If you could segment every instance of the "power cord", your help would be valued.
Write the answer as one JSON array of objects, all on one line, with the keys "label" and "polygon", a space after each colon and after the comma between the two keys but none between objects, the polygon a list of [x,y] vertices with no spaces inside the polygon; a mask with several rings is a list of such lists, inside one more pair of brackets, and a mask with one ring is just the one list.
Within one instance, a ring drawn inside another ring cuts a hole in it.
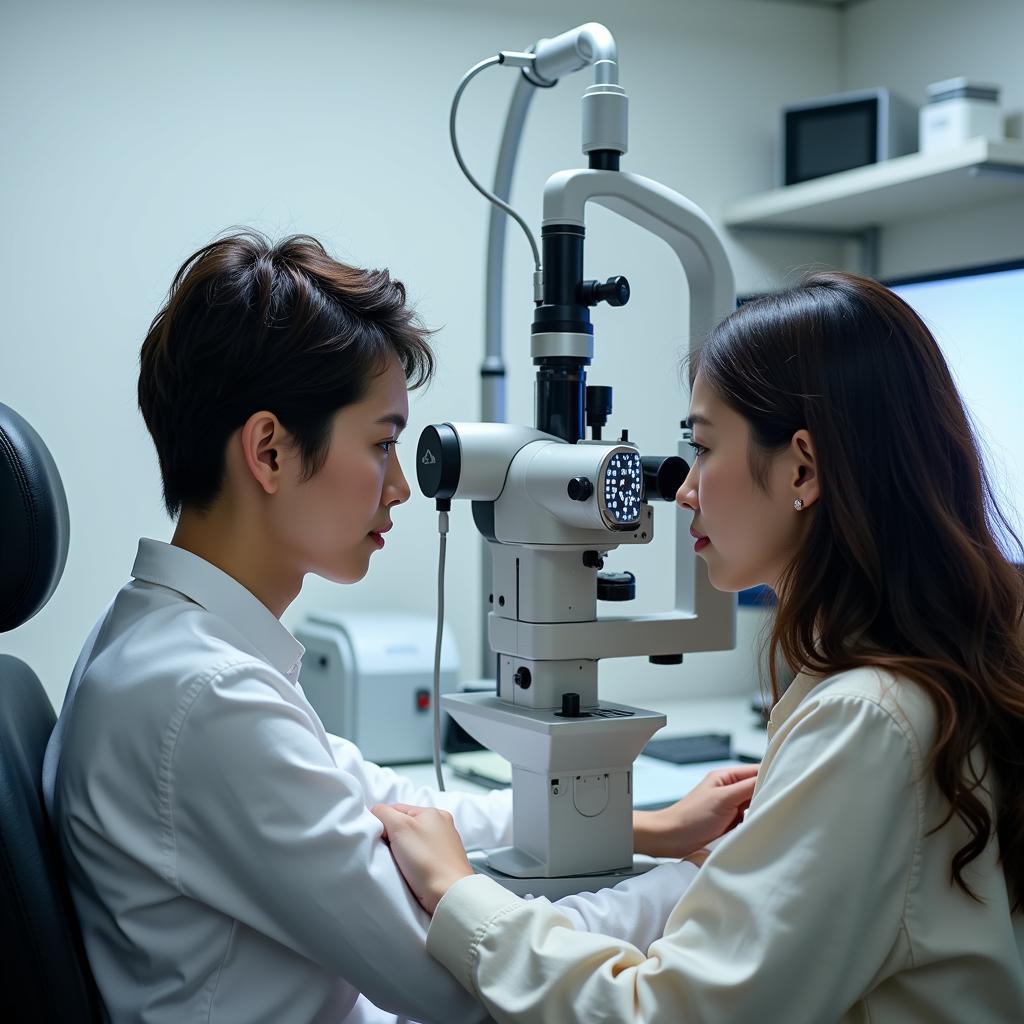
[{"label": "power cord", "polygon": [[488,67],[504,64],[520,68],[532,66],[535,59],[535,54],[507,51],[503,51],[480,62],[465,73],[454,95],[450,112],[449,125],[450,138],[454,154],[460,168],[473,187],[490,202],[501,209],[516,221],[525,232],[532,251],[536,274],[541,273],[541,257],[535,238],[526,222],[512,207],[481,184],[472,174],[463,160],[456,133],[456,115],[462,95],[469,83],[475,76]]},{"label": "power cord", "polygon": [[437,595],[437,615],[433,677],[433,750],[435,771],[438,791],[445,792],[445,784],[442,770],[441,753],[440,673],[440,668],[444,618],[444,586],[446,555],[446,543],[449,525],[450,500],[440,499],[436,503],[438,514],[439,552]]}]

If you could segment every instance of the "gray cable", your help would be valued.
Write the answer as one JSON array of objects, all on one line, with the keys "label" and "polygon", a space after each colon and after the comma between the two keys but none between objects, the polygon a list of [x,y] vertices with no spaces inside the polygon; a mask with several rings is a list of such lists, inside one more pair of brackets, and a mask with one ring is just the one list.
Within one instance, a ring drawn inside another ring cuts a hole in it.
[{"label": "gray cable", "polygon": [[434,660],[433,685],[433,743],[434,765],[438,790],[444,793],[445,787],[441,764],[440,669],[444,616],[444,584],[446,553],[446,538],[449,526],[449,514],[445,511],[439,511],[439,533],[440,537],[438,579],[437,618]]},{"label": "gray cable", "polygon": [[[461,170],[473,187],[490,202],[505,212],[519,224],[525,233],[532,251],[536,271],[541,271],[541,262],[540,253],[534,236],[526,222],[512,207],[486,188],[474,177],[463,160],[457,139],[456,128],[456,116],[461,96],[472,79],[487,67],[505,63],[508,59],[504,53],[500,53],[478,63],[463,76],[453,98],[449,121],[450,138],[454,154]],[[515,54],[517,61],[529,55]]]}]

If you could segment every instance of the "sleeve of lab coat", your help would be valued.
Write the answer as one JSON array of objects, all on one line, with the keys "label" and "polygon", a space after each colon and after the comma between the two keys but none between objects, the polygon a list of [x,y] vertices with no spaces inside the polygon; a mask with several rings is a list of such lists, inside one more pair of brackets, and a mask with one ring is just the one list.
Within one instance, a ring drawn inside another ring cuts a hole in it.
[{"label": "sleeve of lab coat", "polygon": [[343,977],[376,1005],[396,1014],[438,1024],[485,1020],[484,1011],[425,950],[427,918],[412,897],[381,838],[382,826],[366,807],[361,781],[338,768],[304,709],[282,700],[262,665],[240,665],[192,684],[179,708],[162,763],[161,807],[169,879],[183,894],[207,904]]},{"label": "sleeve of lab coat", "polygon": [[440,792],[433,787],[418,786],[393,770],[364,759],[357,746],[348,740],[328,734],[339,767],[359,780],[365,792],[367,805],[400,803],[441,808],[450,812],[465,847],[470,850],[509,845],[512,841],[512,792],[508,789],[486,793]]},{"label": "sleeve of lab coat", "polygon": [[595,893],[586,892],[562,898],[552,904],[570,923],[574,930],[601,933],[643,950],[663,935],[670,915],[697,874],[698,868],[690,862],[674,861],[657,866],[612,888],[603,889]]},{"label": "sleeve of lab coat", "polygon": [[923,815],[919,753],[914,742],[887,710],[867,699],[830,695],[796,711],[743,824],[714,850],[671,915],[665,933],[646,950],[602,936],[574,931],[571,920],[545,901],[523,902],[481,876],[460,880],[440,902],[428,933],[428,948],[503,1022],[561,1024],[580,1021],[687,1024],[784,1018],[788,1024],[812,1024],[837,1019],[866,992],[897,940]]},{"label": "sleeve of lab coat", "polygon": [[[451,812],[466,849],[481,849],[510,844],[512,840],[512,790],[480,794],[453,792],[442,793],[430,787],[417,786],[394,771],[365,760],[356,746],[348,740],[328,734],[339,767],[359,780],[364,789],[368,807],[378,803],[402,803],[443,808]],[[697,870],[693,864],[677,862],[659,866],[640,876],[609,889],[567,897],[555,903],[578,930],[603,932],[644,948],[662,934],[668,917]]]}]

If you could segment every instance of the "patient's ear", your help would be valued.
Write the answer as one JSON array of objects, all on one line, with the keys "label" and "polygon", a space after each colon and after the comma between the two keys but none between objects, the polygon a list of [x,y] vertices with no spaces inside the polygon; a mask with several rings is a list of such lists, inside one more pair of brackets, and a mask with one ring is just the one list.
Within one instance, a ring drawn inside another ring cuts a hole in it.
[{"label": "patient's ear", "polygon": [[820,495],[820,482],[815,447],[810,433],[802,428],[794,434],[790,443],[790,454],[792,458],[793,469],[791,482],[792,498],[802,500],[802,507],[809,507],[817,501]]},{"label": "patient's ear", "polygon": [[287,445],[287,434],[280,422],[274,414],[264,410],[252,414],[239,431],[239,440],[245,467],[263,491],[268,494],[275,494],[281,485],[282,466]]}]

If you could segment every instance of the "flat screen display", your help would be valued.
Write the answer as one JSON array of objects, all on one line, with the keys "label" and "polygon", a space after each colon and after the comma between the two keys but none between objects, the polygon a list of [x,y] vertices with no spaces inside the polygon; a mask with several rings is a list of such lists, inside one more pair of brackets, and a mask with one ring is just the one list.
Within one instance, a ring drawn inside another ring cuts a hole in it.
[{"label": "flat screen display", "polygon": [[[1024,261],[914,279],[887,282],[888,286],[916,310],[933,333],[947,361],[975,427],[995,499],[1019,536],[1024,525]],[[1008,558],[1018,563],[1021,557],[1008,536],[998,538]]]}]

